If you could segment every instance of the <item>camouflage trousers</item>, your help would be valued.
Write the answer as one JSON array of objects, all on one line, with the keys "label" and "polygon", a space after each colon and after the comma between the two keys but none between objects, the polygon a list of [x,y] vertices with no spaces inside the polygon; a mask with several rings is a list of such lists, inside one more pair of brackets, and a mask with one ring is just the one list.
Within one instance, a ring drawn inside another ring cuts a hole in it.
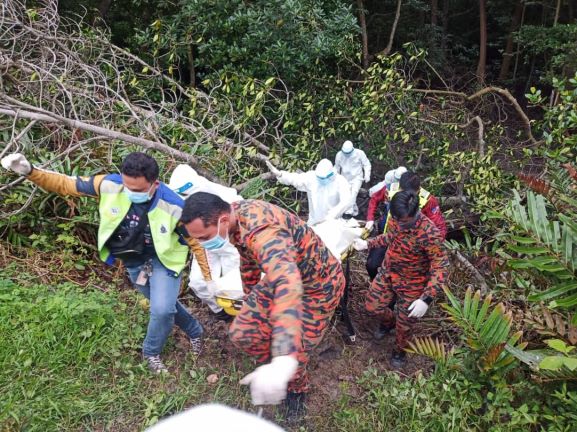
[{"label": "camouflage trousers", "polygon": [[408,347],[408,343],[412,335],[414,326],[417,320],[409,317],[408,307],[423,294],[426,282],[426,278],[415,278],[415,280],[405,280],[401,283],[401,278],[397,275],[385,275],[382,269],[371,284],[365,300],[365,307],[368,312],[379,317],[384,327],[396,330],[396,350],[401,351]]},{"label": "camouflage trousers", "polygon": [[[271,359],[272,326],[269,319],[272,303],[270,299],[261,294],[261,291],[257,285],[248,295],[239,314],[234,320],[229,329],[229,335],[233,344],[248,354],[255,357],[259,363],[268,363]],[[344,290],[344,278],[341,271],[337,278],[338,287],[336,294],[326,302],[314,300],[314,305],[310,303],[303,297],[302,325],[302,346],[297,355],[299,363],[298,369],[288,386],[288,390],[294,392],[307,392],[310,385],[310,380],[307,370],[310,352],[320,343],[330,323]]]}]

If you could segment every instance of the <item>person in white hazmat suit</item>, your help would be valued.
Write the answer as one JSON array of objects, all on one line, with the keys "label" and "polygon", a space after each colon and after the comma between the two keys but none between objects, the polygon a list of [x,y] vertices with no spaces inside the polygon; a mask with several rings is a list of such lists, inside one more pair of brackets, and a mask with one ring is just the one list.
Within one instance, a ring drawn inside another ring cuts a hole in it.
[{"label": "person in white hazmat suit", "polygon": [[356,203],[358,193],[361,187],[363,182],[369,182],[371,174],[371,164],[363,150],[354,148],[353,143],[347,140],[343,144],[341,149],[336,155],[334,168],[336,172],[342,174],[349,183],[351,192],[351,199],[352,205],[345,213],[354,216],[358,216],[358,207]]},{"label": "person in white hazmat suit", "polygon": [[394,183],[398,183],[400,181],[400,177],[406,172],[407,172],[407,168],[403,166],[399,166],[398,168],[389,170],[385,175],[384,180],[376,184],[369,189],[369,196],[372,197],[376,192],[380,191],[383,187],[387,187],[388,190],[390,190],[390,186]]},{"label": "person in white hazmat suit", "polygon": [[327,220],[336,219],[340,218],[343,214],[351,205],[351,196],[349,184],[344,177],[335,172],[334,168],[331,161],[327,159],[322,159],[317,165],[314,171],[308,171],[304,173],[294,173],[279,170],[272,165],[269,161],[266,162],[270,170],[281,184],[293,186],[298,190],[307,193],[309,215],[307,225],[312,226]]},{"label": "person in white hazmat suit", "polygon": [[[236,190],[210,181],[204,177],[200,176],[193,168],[185,164],[181,164],[176,167],[172,174],[168,186],[184,199],[195,192],[205,192],[217,195],[225,201],[229,203],[242,200],[242,196],[238,195]],[[189,281],[189,286],[203,303],[207,305],[219,320],[228,321],[232,318],[216,303],[215,293],[216,285],[212,282],[206,282],[197,261],[193,259]],[[205,250],[213,281],[240,267],[240,256],[237,250],[232,244],[228,243],[222,248],[215,250]]]}]

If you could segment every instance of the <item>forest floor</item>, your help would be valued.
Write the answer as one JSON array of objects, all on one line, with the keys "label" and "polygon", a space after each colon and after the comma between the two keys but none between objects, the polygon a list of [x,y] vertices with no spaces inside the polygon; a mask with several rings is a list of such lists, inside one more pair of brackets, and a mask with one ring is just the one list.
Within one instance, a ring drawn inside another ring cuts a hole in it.
[{"label": "forest floor", "polygon": [[[176,329],[162,356],[170,370],[170,377],[162,378],[150,374],[142,363],[139,350],[147,319],[146,309],[120,269],[107,270],[96,261],[83,270],[71,269],[61,256],[31,251],[17,253],[0,244],[0,314],[16,326],[0,327],[0,353],[4,348],[4,371],[0,373],[0,393],[7,395],[3,406],[0,402],[0,430],[96,430],[137,431],[163,417],[199,403],[218,402],[254,412],[247,389],[238,384],[239,379],[255,367],[254,361],[229,344],[225,323],[212,321],[206,308],[189,293],[184,294],[184,302],[206,327],[205,349],[199,358],[192,357],[186,337]],[[357,331],[356,341],[352,344],[344,337],[342,323],[335,323],[311,358],[310,369],[312,384],[308,402],[308,414],[303,424],[284,425],[273,407],[265,409],[264,416],[291,430],[327,431],[339,430],[336,419],[341,411],[366,402],[366,387],[358,384],[369,370],[381,373],[391,369],[389,358],[394,341],[394,334],[377,343],[371,336],[376,323],[363,312],[363,295],[368,285],[363,255],[352,258],[350,313]],[[92,309],[100,313],[96,304],[111,301],[110,326],[99,333],[94,329],[91,336],[84,327],[91,321],[88,316],[71,327],[63,317],[70,311],[49,315],[55,306],[49,302],[44,306],[44,293],[63,291],[64,304],[83,299],[88,294],[98,296]],[[446,330],[448,325],[437,305],[418,328],[417,335],[433,336]],[[403,377],[412,377],[419,373],[428,374],[433,366],[426,358],[409,355],[406,366],[394,372]],[[23,287],[26,292],[25,300],[39,307],[19,317],[8,302],[20,298]],[[47,335],[45,328],[37,335],[27,321],[38,321],[34,314],[41,314],[54,329],[54,334]],[[34,351],[38,358],[31,357],[32,371],[23,370],[13,358],[28,350]],[[74,391],[61,388],[69,379],[79,384]],[[46,338],[51,338],[52,347],[41,353],[37,347],[46,344]],[[37,382],[40,369],[46,381]],[[42,409],[50,411],[39,417],[37,411]],[[77,346],[69,342],[78,336]],[[61,354],[60,345],[67,351]]]}]

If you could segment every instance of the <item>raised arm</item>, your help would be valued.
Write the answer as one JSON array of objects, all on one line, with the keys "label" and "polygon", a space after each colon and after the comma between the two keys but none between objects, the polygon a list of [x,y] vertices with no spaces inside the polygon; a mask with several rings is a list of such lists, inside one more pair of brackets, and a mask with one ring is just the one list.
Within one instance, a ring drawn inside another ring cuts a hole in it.
[{"label": "raised arm", "polygon": [[100,185],[105,175],[99,175],[87,177],[69,176],[51,171],[33,167],[23,154],[15,153],[2,158],[1,164],[4,168],[24,176],[29,180],[48,192],[53,192],[63,196],[83,196],[98,197],[99,193]]}]

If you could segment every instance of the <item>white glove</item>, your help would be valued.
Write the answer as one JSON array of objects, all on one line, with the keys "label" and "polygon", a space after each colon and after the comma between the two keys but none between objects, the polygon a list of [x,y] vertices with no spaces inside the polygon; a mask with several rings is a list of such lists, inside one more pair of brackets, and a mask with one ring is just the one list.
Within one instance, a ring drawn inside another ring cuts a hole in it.
[{"label": "white glove", "polygon": [[364,181],[366,183],[368,183],[370,181],[370,177],[369,176],[365,176]]},{"label": "white glove", "polygon": [[369,231],[371,231],[374,225],[374,221],[367,221],[365,224],[365,228]]},{"label": "white glove", "polygon": [[286,355],[273,358],[271,363],[259,367],[249,374],[241,380],[239,384],[250,385],[251,396],[253,405],[276,405],[286,398],[288,383],[293,377],[297,370],[298,366],[298,362],[296,358],[292,356]]},{"label": "white glove", "polygon": [[411,311],[408,317],[419,318],[425,315],[429,307],[427,303],[420,299],[416,299],[408,308],[408,311]]},{"label": "white glove", "polygon": [[277,178],[281,176],[282,172],[275,167],[274,166],[270,161],[266,160],[265,162],[271,173]]},{"label": "white glove", "polygon": [[358,251],[368,250],[368,242],[365,240],[359,239],[355,239],[353,242],[353,248]]},{"label": "white glove", "polygon": [[1,161],[1,164],[5,169],[10,170],[16,173],[21,175],[26,176],[31,172],[32,168],[31,164],[27,160],[25,156],[19,153],[14,153],[4,157]]}]

